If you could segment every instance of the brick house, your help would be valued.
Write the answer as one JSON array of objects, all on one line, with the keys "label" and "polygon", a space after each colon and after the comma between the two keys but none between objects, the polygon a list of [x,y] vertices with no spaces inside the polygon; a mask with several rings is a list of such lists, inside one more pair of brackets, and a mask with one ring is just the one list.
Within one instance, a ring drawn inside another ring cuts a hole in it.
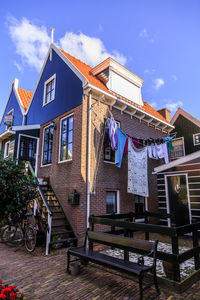
[{"label": "brick house", "polygon": [[[28,106],[24,115],[24,127],[30,128],[34,134],[40,128],[34,155],[35,159],[35,170],[37,177],[50,176],[50,183],[76,235],[83,233],[86,228],[89,214],[100,215],[113,212],[120,213],[134,211],[139,207],[151,211],[158,211],[156,175],[152,175],[153,169],[165,162],[154,160],[148,160],[149,188],[149,195],[148,199],[127,193],[127,157],[123,158],[121,169],[115,166],[115,154],[110,147],[104,144],[105,129],[111,113],[123,132],[138,139],[161,138],[170,132],[174,128],[167,119],[167,111],[163,110],[159,112],[152,108],[149,104],[142,100],[141,89],[143,80],[139,77],[109,57],[97,66],[92,68],[69,54],[58,48],[52,42],[48,52],[37,83]],[[71,205],[68,200],[69,196],[75,190],[80,196],[79,205]],[[18,144],[19,152],[22,146]],[[31,138],[30,131],[27,135]]]}]

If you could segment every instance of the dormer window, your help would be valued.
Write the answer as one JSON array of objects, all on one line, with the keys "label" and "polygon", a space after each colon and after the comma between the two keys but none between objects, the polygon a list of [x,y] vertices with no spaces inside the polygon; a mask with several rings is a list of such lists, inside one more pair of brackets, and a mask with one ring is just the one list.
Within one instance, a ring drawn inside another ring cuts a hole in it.
[{"label": "dormer window", "polygon": [[44,87],[44,91],[43,106],[44,106],[51,102],[55,99],[55,88],[56,78],[56,74],[55,74],[45,82]]}]

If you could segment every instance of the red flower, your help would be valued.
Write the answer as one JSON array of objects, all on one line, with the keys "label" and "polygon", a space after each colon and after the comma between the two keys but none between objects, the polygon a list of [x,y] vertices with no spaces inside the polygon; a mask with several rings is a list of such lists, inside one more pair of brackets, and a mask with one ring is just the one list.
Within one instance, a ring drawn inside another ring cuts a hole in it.
[{"label": "red flower", "polygon": [[0,299],[6,299],[7,298],[5,294],[0,294]]},{"label": "red flower", "polygon": [[17,292],[20,290],[16,289],[14,290]]},{"label": "red flower", "polygon": [[21,294],[21,297],[24,297],[24,294]]}]

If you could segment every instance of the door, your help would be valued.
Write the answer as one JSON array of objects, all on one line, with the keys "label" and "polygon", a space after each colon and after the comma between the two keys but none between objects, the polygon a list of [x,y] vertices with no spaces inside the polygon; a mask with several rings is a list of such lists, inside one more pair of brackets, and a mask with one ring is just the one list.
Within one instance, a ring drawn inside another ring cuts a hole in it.
[{"label": "door", "polygon": [[19,160],[28,161],[30,162],[33,168],[34,170],[36,166],[36,159],[37,143],[37,139],[35,138],[30,137],[22,135],[21,134],[19,140],[20,138],[19,151],[18,158]]},{"label": "door", "polygon": [[187,225],[185,224],[190,224],[190,212],[189,205],[188,188],[186,175],[178,175],[172,176],[168,175],[166,176],[167,180],[168,201],[169,207],[169,212],[175,214],[175,220],[176,226]]}]

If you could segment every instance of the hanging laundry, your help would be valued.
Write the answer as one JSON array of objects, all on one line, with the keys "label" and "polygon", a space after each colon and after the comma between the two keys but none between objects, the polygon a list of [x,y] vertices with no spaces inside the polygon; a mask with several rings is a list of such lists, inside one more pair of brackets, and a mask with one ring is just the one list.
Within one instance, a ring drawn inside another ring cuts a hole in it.
[{"label": "hanging laundry", "polygon": [[169,160],[167,147],[167,143],[164,143],[159,145],[157,144],[156,143],[156,148],[155,146],[157,153],[159,159],[164,158],[166,164],[167,162],[168,164]]},{"label": "hanging laundry", "polygon": [[147,147],[142,148],[144,149],[139,149],[135,148],[129,137],[128,146],[128,177],[127,192],[130,193],[146,197],[150,196],[149,195],[148,186],[148,182],[147,161]]},{"label": "hanging laundry", "polygon": [[150,144],[152,145],[147,146],[148,154],[149,158],[154,159],[158,159],[158,156],[156,150],[155,144]]},{"label": "hanging laundry", "polygon": [[173,144],[172,143],[173,137],[164,137],[163,140],[166,141],[167,141],[168,150],[171,151],[173,150]]},{"label": "hanging laundry", "polygon": [[117,130],[117,125],[113,117],[111,116],[110,120],[109,129],[109,136],[111,144],[111,146],[112,150],[116,150],[117,148],[118,141]]},{"label": "hanging laundry", "polygon": [[120,168],[121,166],[122,159],[123,155],[126,142],[128,138],[127,137],[118,126],[117,130],[118,140],[118,146],[116,152],[116,166]]},{"label": "hanging laundry", "polygon": [[[133,145],[137,148],[139,148],[139,139],[132,137],[128,135],[126,136],[129,137],[132,141]],[[124,155],[127,155],[128,153],[128,139],[127,139],[124,150]]]}]

